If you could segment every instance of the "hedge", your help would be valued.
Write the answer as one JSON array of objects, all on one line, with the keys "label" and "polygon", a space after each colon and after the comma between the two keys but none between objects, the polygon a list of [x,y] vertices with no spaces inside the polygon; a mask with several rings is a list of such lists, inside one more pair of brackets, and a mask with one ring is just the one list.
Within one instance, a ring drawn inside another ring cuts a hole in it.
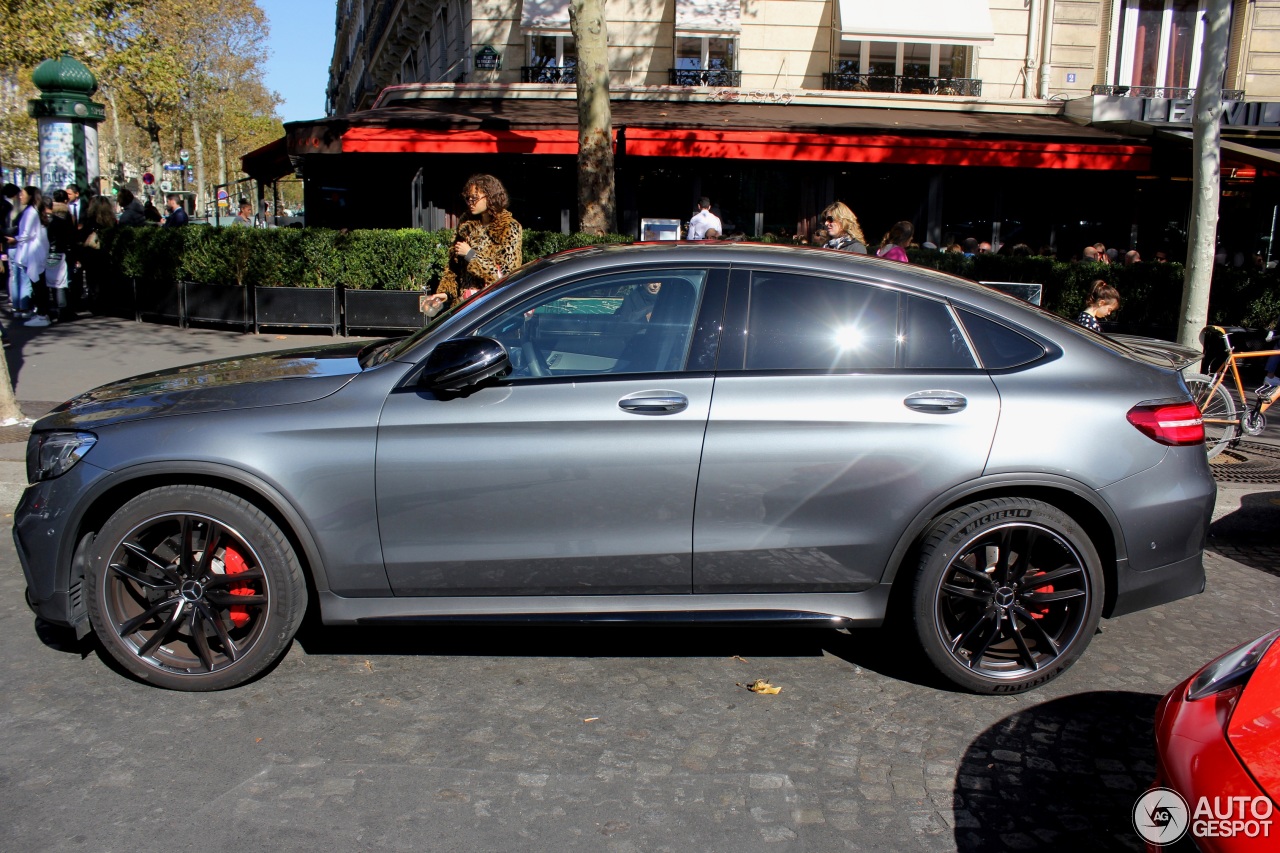
[{"label": "hedge", "polygon": [[[453,240],[453,230],[425,232],[416,229],[335,231],[321,228],[259,229],[194,225],[182,228],[118,227],[107,232],[107,247],[116,267],[123,275],[151,281],[188,281],[207,284],[314,287],[342,286],[351,290],[419,290],[438,281],[448,259]],[[525,230],[523,237],[523,259],[531,260],[569,248],[632,241],[629,236],[614,234],[601,236]]]},{"label": "hedge", "polygon": [[[1128,266],[1086,262],[1071,263],[1040,256],[1012,256],[989,254],[966,257],[962,254],[913,249],[908,252],[912,263],[980,281],[1036,282],[1043,286],[1041,306],[1064,317],[1075,318],[1083,308],[1091,284],[1100,278],[1115,286],[1121,295],[1122,309],[1110,318],[1127,330],[1166,333],[1176,328],[1185,272],[1183,264],[1144,262]],[[1263,271],[1214,266],[1210,296],[1209,323],[1220,325],[1262,326],[1280,314],[1280,271]]]},{"label": "hedge", "polygon": [[[447,262],[454,233],[449,229],[426,233],[417,229],[336,231],[322,228],[259,229],[194,225],[182,228],[116,227],[105,233],[105,243],[116,267],[123,275],[157,283],[182,280],[211,284],[313,287],[341,286],[352,289],[387,290],[417,290],[436,283]],[[960,254],[911,249],[911,262],[979,281],[1035,282],[1043,285],[1042,307],[1068,318],[1078,315],[1092,282],[1100,278],[1114,284],[1122,295],[1122,309],[1114,318],[1126,329],[1166,333],[1175,327],[1181,298],[1184,267],[1176,263],[1142,263],[1130,266],[1063,262],[1049,257],[984,254],[968,258]],[[1258,271],[1218,266],[1214,269],[1210,307],[1210,323],[1261,326],[1280,315],[1280,274],[1276,270]],[[525,230],[522,256],[528,261],[569,248],[632,241],[626,234],[595,235]]]}]

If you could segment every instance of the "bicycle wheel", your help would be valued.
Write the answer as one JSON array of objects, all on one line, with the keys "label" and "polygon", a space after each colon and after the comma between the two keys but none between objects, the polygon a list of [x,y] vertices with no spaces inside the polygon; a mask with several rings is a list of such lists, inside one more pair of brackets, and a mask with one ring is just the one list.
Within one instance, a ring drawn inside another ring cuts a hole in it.
[{"label": "bicycle wheel", "polygon": [[1186,383],[1205,420],[1205,442],[1208,458],[1213,459],[1232,441],[1239,435],[1238,417],[1234,399],[1224,384],[1220,384],[1209,393],[1213,385],[1213,377],[1201,374],[1190,374],[1185,376]]}]

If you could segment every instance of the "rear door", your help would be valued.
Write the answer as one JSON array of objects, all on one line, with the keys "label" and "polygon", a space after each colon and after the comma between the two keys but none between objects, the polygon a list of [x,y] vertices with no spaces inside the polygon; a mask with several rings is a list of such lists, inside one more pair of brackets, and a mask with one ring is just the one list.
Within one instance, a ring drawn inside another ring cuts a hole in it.
[{"label": "rear door", "polygon": [[858,281],[773,270],[735,270],[698,486],[694,542],[694,592],[837,592],[864,589],[880,580],[891,552],[908,523],[940,492],[981,474],[990,450],[999,413],[998,392],[975,360],[947,302]]}]

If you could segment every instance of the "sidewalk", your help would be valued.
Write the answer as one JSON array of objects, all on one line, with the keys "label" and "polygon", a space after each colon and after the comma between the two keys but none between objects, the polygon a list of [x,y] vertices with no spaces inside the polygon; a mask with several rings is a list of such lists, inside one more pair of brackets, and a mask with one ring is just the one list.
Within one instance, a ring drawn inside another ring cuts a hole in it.
[{"label": "sidewalk", "polygon": [[[247,335],[240,332],[189,328],[86,315],[75,321],[42,328],[30,328],[6,319],[5,335],[11,345],[4,350],[17,401],[27,417],[38,418],[60,403],[84,391],[118,379],[189,363],[256,354],[347,339],[324,335],[276,334]],[[28,430],[24,427],[0,427],[0,506],[15,507],[25,483],[25,453]]]}]

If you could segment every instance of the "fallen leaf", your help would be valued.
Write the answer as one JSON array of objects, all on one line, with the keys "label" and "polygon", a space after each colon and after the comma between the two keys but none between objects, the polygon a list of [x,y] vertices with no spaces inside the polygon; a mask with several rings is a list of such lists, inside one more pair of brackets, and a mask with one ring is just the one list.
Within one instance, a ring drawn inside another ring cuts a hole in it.
[{"label": "fallen leaf", "polygon": [[259,737],[255,738],[255,743],[260,743],[263,739],[262,737]]},{"label": "fallen leaf", "polygon": [[772,695],[780,693],[782,687],[775,687],[766,680],[760,678],[749,684],[738,683],[737,686],[743,687],[748,690],[759,694]]},{"label": "fallen leaf", "polygon": [[276,337],[275,335],[275,340],[287,340],[289,336],[285,335],[277,335]]},{"label": "fallen leaf", "polygon": [[733,655],[731,659],[734,660],[745,663],[749,661],[739,655]]},{"label": "fallen leaf", "polygon": [[371,661],[366,660],[364,663],[365,668],[372,673],[373,669]]},{"label": "fallen leaf", "polygon": [[596,717],[590,717],[582,719],[584,723],[589,723],[597,721],[600,718]]}]

